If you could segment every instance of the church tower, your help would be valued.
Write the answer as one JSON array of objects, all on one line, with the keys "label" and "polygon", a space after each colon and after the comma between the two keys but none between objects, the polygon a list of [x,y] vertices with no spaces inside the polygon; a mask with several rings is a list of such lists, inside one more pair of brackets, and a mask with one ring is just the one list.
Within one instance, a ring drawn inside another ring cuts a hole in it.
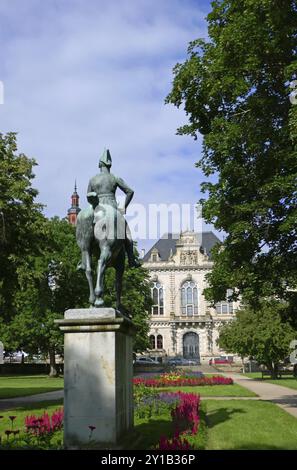
[{"label": "church tower", "polygon": [[78,214],[80,211],[81,210],[79,206],[79,196],[77,192],[77,188],[76,181],[75,182],[74,191],[71,197],[71,206],[68,210],[67,217],[70,224],[75,225],[76,225],[77,218]]}]

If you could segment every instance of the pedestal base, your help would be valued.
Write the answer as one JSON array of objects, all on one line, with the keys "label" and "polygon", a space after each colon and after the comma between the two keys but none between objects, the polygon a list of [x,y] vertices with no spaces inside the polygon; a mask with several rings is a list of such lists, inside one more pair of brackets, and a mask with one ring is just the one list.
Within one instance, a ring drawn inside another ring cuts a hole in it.
[{"label": "pedestal base", "polygon": [[[64,363],[64,444],[66,448],[78,448],[89,445],[116,444],[122,435],[133,427],[133,384],[132,337],[135,331],[132,322],[115,310],[110,308],[92,308],[90,309],[75,309],[66,311],[64,320],[58,320],[59,327],[65,334]],[[95,427],[91,432],[90,425]]]}]

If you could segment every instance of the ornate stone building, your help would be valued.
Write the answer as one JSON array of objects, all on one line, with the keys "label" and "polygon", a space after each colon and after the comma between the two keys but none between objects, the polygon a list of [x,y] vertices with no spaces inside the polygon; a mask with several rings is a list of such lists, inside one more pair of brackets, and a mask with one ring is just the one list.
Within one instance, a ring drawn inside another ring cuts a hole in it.
[{"label": "ornate stone building", "polygon": [[220,240],[211,232],[205,232],[200,235],[189,230],[178,235],[166,234],[153,246],[143,258],[143,265],[149,270],[152,281],[152,293],[153,303],[150,324],[150,336],[151,354],[162,356],[180,356],[198,359],[202,362],[207,362],[210,358],[224,353],[216,344],[219,326],[235,317],[234,312],[238,305],[227,301],[227,292],[225,302],[218,303],[215,308],[210,306],[203,295],[203,291],[207,284],[205,276],[212,268],[210,250]]}]

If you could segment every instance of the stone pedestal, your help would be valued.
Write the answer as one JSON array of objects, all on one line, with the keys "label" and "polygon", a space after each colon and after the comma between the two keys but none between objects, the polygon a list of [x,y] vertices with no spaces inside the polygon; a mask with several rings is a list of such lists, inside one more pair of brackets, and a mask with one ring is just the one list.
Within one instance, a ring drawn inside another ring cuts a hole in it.
[{"label": "stone pedestal", "polygon": [[[92,308],[88,309],[77,309],[67,310],[63,320],[56,320],[65,335],[64,360],[64,442],[65,448],[80,448],[88,445],[91,440],[94,445],[116,444],[122,435],[133,427],[133,405],[132,384],[133,372],[132,349],[132,337],[135,331],[131,321],[112,308]],[[90,425],[95,427],[91,434]]]}]

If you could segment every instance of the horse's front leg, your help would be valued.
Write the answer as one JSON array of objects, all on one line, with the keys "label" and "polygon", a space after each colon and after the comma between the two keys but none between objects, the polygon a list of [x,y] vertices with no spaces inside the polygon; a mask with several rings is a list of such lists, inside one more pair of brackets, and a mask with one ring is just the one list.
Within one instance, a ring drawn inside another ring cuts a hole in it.
[{"label": "horse's front leg", "polygon": [[96,300],[95,301],[95,306],[99,307],[104,305],[103,295],[104,287],[104,276],[108,261],[110,260],[111,254],[110,250],[108,248],[105,248],[101,249],[100,257],[98,261],[97,274],[97,279],[95,291]]}]

